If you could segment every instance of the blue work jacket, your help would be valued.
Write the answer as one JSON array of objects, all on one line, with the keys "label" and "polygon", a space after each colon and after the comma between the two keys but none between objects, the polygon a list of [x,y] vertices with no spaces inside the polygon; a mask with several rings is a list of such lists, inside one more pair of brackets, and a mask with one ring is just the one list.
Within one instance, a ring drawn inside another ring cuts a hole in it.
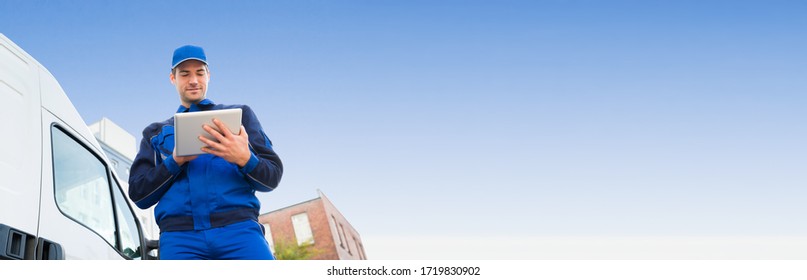
[{"label": "blue work jacket", "polygon": [[260,203],[255,195],[256,191],[267,192],[273,190],[277,187],[282,176],[283,167],[280,159],[273,149],[271,142],[265,134],[254,112],[247,105],[225,105],[215,104],[207,98],[187,108],[181,105],[177,113],[236,108],[242,108],[242,123],[248,134],[251,157],[247,164],[242,168],[219,157],[208,154],[203,154],[181,166],[176,163],[172,155],[174,148],[174,122],[172,117],[162,122],[153,123],[144,129],[140,148],[131,168],[129,182],[129,196],[139,208],[146,209],[156,204],[155,217],[161,231],[200,230],[223,226],[249,219],[257,220]]}]

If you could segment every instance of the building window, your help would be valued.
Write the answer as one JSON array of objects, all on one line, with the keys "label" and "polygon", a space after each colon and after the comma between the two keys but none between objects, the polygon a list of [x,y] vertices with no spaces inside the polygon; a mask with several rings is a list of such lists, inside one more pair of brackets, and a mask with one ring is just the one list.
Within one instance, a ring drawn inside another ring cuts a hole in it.
[{"label": "building window", "polygon": [[291,218],[293,225],[294,230],[298,245],[310,244],[314,244],[314,240],[308,217],[307,213],[303,213],[292,216]]},{"label": "building window", "polygon": [[354,243],[357,247],[357,251],[359,255],[359,259],[364,259],[360,246],[360,244],[356,238],[355,236],[353,237]]},{"label": "building window", "polygon": [[[349,254],[352,255],[352,253],[350,249],[350,246],[347,239],[346,234],[345,236],[345,244],[346,242],[345,246],[348,251]],[[345,232],[342,224],[339,225],[343,233]]]},{"label": "building window", "polygon": [[343,238],[343,234],[342,230],[340,226],[337,222],[334,216],[332,214],[332,217],[334,228],[336,228],[337,234],[340,242],[339,245],[343,248],[345,248],[345,246]]}]

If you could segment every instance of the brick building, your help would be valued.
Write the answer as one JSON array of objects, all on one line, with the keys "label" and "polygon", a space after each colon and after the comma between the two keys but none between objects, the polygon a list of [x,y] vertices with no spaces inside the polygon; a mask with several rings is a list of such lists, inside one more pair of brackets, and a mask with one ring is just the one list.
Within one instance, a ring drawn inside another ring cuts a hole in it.
[{"label": "brick building", "polygon": [[311,259],[328,260],[338,259],[357,260],[367,259],[361,239],[358,233],[322,192],[318,190],[318,198],[313,199],[260,215],[258,220],[265,226],[267,239],[274,253],[274,244],[280,242],[299,245],[311,244],[315,251],[320,252]]}]

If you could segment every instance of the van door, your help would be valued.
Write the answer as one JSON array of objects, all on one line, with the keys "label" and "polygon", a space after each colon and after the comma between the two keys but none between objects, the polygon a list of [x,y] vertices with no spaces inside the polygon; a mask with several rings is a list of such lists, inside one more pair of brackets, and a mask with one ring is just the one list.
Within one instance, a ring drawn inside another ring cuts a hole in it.
[{"label": "van door", "polygon": [[39,236],[54,241],[61,245],[66,259],[126,259],[116,249],[118,242],[116,235],[116,226],[111,179],[108,167],[98,152],[94,149],[69,126],[48,111],[44,109],[42,115],[43,120],[42,131],[44,138],[42,165],[42,195],[40,210],[41,214]]}]

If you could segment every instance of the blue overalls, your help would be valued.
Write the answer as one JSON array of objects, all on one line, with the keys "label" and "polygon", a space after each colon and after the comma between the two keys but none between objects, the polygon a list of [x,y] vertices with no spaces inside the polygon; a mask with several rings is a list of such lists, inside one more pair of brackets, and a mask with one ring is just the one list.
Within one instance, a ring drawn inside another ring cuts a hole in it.
[{"label": "blue overalls", "polygon": [[173,117],[165,121],[151,124],[144,131],[139,151],[130,170],[129,195],[138,207],[146,209],[156,204],[155,217],[160,229],[160,259],[273,259],[263,234],[263,228],[258,222],[259,201],[255,195],[256,191],[267,192],[276,188],[282,176],[282,164],[253,111],[247,105],[217,105],[207,98],[189,108],[180,105],[177,113],[235,108],[242,108],[242,122],[248,134],[251,157],[247,164],[242,168],[221,158],[208,154],[203,154],[179,167],[172,157],[174,146]]}]

